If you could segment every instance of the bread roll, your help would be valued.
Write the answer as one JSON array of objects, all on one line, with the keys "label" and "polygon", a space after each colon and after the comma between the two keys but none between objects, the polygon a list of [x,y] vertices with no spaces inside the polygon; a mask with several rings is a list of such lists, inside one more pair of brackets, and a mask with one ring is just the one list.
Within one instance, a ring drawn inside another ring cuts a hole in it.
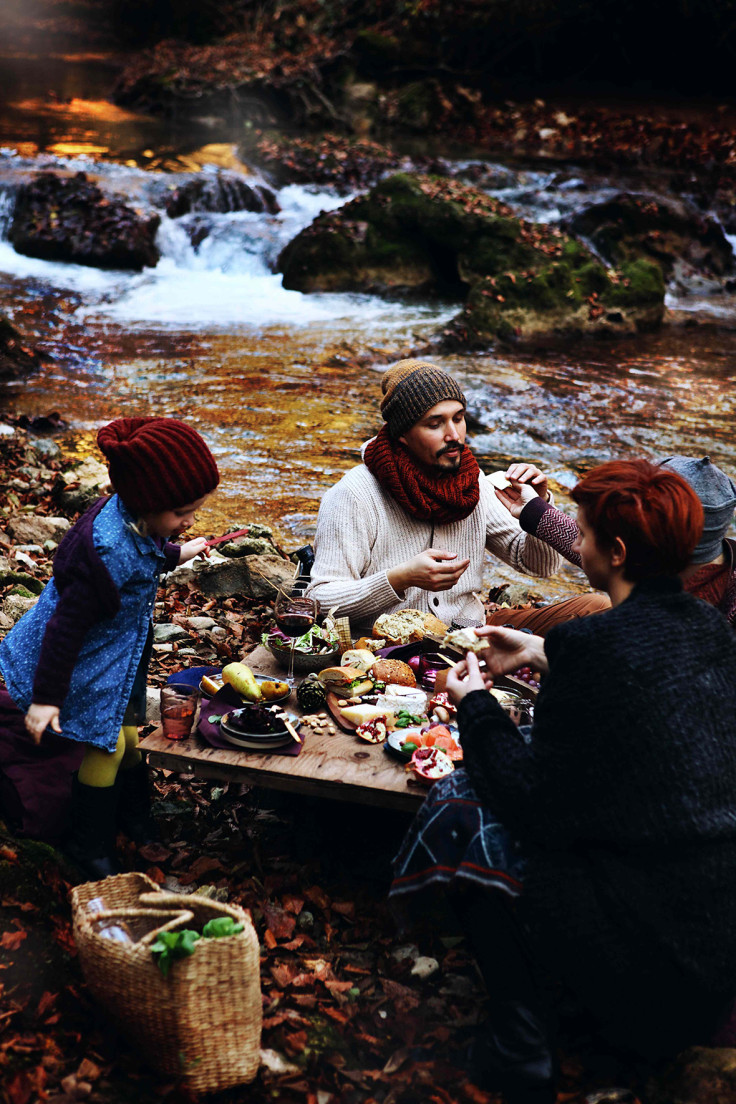
[{"label": "bread roll", "polygon": [[341,666],[348,666],[366,673],[371,669],[376,660],[375,656],[369,649],[351,649],[342,654],[341,660]]},{"label": "bread roll", "polygon": [[416,687],[416,678],[409,665],[399,660],[379,658],[375,661],[371,670],[371,676],[373,680],[390,684],[401,685],[409,687]]}]

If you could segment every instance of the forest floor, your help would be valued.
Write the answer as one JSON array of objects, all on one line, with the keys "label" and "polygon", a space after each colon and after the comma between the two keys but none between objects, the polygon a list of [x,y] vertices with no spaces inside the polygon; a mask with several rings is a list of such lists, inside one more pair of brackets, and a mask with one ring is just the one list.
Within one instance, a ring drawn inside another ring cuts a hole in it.
[{"label": "forest floor", "polygon": [[[213,1096],[220,1104],[411,1104],[484,1104],[495,1099],[477,1089],[464,1075],[461,1057],[483,1012],[483,988],[455,921],[440,908],[417,930],[401,933],[386,906],[393,857],[409,823],[408,815],[268,792],[240,784],[213,784],[189,776],[154,770],[154,810],[162,841],[139,850],[121,835],[118,842],[125,868],[143,872],[164,888],[234,902],[250,910],[260,942],[263,1010],[262,1065],[254,1083]],[[0,1099],[6,1104],[67,1104],[81,1100],[119,1104],[176,1104],[193,1098],[185,1083],[159,1076],[94,1003],[85,986],[72,935],[69,891],[77,879],[59,852],[44,844],[16,838],[0,823]],[[186,585],[162,589],[157,621],[206,612],[231,628],[217,643],[220,660],[247,654],[268,619],[269,605],[233,596],[216,610]],[[559,1102],[584,1100],[587,1093],[614,1084],[632,1087],[637,1075],[612,1053],[605,1054],[580,1024],[565,1029]],[[14,480],[12,509],[58,516],[50,479],[40,490],[24,492],[22,467],[32,458],[32,436],[0,437],[0,474],[6,487]],[[150,681],[159,685],[173,669],[214,661],[213,644],[192,634],[189,652],[156,651]],[[51,564],[37,555],[39,579],[48,574]],[[60,460],[45,460],[49,472],[64,466]]]}]

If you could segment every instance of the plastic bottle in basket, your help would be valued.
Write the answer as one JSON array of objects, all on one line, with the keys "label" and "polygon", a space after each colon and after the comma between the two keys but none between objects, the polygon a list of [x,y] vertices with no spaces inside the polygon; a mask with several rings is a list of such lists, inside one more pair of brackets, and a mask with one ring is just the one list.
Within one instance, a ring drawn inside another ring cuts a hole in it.
[{"label": "plastic bottle in basket", "polygon": [[[124,943],[133,943],[130,932],[124,922],[111,919],[107,919],[95,924],[95,929],[101,937]],[[106,912],[108,907],[102,897],[94,897],[88,902],[87,910],[92,913]]]}]

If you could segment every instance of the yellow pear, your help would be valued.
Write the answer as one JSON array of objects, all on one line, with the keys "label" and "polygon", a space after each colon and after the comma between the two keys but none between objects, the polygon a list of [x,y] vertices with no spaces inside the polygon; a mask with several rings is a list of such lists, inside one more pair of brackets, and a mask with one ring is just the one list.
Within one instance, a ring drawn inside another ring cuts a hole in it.
[{"label": "yellow pear", "polygon": [[230,685],[243,697],[247,700],[254,702],[262,699],[261,689],[250,668],[245,664],[237,662],[226,665],[222,672],[223,682]]}]

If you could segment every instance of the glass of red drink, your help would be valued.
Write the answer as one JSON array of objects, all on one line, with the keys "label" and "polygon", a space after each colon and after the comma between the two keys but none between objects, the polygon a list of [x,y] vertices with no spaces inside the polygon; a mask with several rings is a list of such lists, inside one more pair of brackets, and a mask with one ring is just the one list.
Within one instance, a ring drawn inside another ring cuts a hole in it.
[{"label": "glass of red drink", "polygon": [[198,688],[182,684],[167,684],[161,688],[160,705],[161,719],[164,736],[173,740],[180,740],[186,738],[191,732],[196,710],[198,698]]},{"label": "glass of red drink", "polygon": [[274,609],[276,625],[283,633],[291,638],[288,671],[286,680],[290,687],[294,687],[294,653],[296,640],[305,633],[315,624],[319,609],[317,601],[298,594],[282,594],[277,599]]}]

